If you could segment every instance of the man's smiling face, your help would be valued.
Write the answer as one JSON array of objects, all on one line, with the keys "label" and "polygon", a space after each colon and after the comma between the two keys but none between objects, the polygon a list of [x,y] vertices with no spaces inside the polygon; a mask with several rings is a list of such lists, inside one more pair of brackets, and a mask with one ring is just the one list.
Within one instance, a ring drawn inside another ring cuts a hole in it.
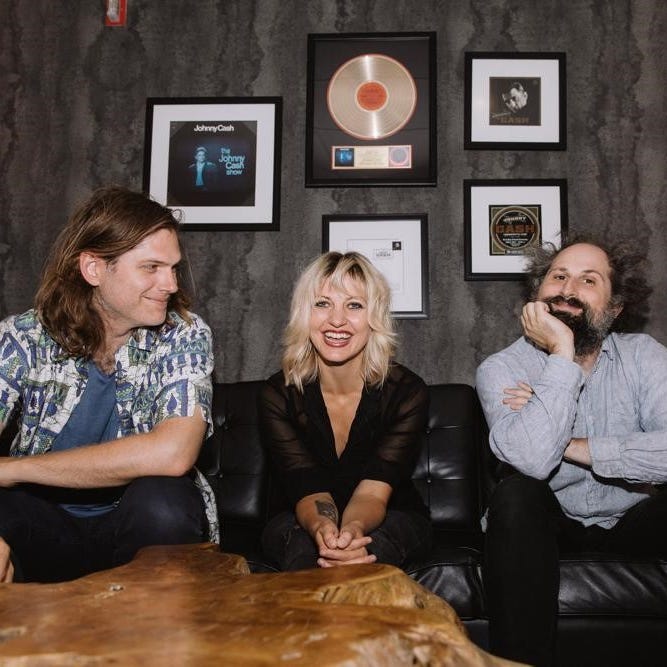
[{"label": "man's smiling face", "polygon": [[556,255],[537,292],[536,299],[547,303],[552,314],[569,326],[575,334],[575,347],[578,354],[586,354],[597,348],[608,333],[615,318],[620,312],[620,307],[612,306],[612,294],[611,269],[607,255],[603,250],[591,244],[581,243],[572,245]]}]

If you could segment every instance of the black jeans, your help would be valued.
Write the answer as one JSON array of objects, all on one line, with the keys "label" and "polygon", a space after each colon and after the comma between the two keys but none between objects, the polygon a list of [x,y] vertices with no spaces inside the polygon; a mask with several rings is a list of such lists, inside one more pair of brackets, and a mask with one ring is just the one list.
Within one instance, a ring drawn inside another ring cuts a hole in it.
[{"label": "black jeans", "polygon": [[555,642],[557,623],[559,582],[559,554],[591,551],[651,557],[667,557],[667,492],[662,492],[641,502],[629,510],[613,528],[605,529],[595,526],[585,527],[580,523],[566,517],[548,483],[516,473],[500,482],[493,494],[489,507],[483,574],[489,615],[490,649],[493,654],[541,667],[555,663]]},{"label": "black jeans", "polygon": [[41,487],[0,488],[0,534],[10,547],[16,572],[15,581],[55,582],[68,580],[129,562],[140,547],[151,545],[194,543],[206,541],[207,525],[202,497],[190,477],[146,477],[135,480],[126,487],[116,508],[100,516],[79,518],[68,513],[49,498],[48,490]]},{"label": "black jeans", "polygon": [[[388,509],[384,522],[369,534],[373,541],[367,546],[367,551],[377,557],[377,562],[389,564],[399,567],[426,554],[431,549],[432,531],[430,520],[421,514]],[[318,551],[316,544],[310,536],[297,522],[293,512],[283,512],[271,519],[262,533],[262,546],[265,556],[282,571],[289,571],[313,568],[317,567]]]}]

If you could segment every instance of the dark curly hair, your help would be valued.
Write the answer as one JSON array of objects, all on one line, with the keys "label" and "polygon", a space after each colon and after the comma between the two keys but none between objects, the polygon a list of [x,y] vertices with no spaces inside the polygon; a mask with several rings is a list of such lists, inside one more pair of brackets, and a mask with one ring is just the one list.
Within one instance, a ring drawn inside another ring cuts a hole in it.
[{"label": "dark curly hair", "polygon": [[640,247],[636,241],[622,239],[610,242],[595,237],[591,235],[578,234],[564,238],[560,249],[550,242],[541,247],[536,247],[529,255],[527,270],[526,296],[528,300],[534,300],[541,284],[556,255],[567,248],[577,244],[590,244],[598,247],[606,253],[611,269],[612,305],[624,307],[614,322],[610,330],[620,332],[640,331],[647,322],[650,308],[648,301],[652,289],[648,284],[645,273],[647,261],[646,250]]}]

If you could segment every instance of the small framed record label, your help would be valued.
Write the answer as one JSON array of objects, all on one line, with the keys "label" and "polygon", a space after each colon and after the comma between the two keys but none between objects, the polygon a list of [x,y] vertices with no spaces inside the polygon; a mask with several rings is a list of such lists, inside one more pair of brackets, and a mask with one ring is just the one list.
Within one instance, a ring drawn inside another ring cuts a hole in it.
[{"label": "small framed record label", "polygon": [[308,36],[307,119],[306,150],[306,187],[344,186],[436,185],[436,149],[435,32],[423,33],[382,33],[312,34]]},{"label": "small framed record label", "polygon": [[326,215],[322,216],[323,232],[322,251],[358,252],[366,256],[385,277],[391,290],[391,310],[393,317],[401,319],[428,318],[428,260],[427,215],[354,215]]},{"label": "small framed record label", "polygon": [[516,205],[507,206],[491,205],[489,209],[490,229],[489,239],[490,243],[490,255],[497,255],[524,254],[526,248],[541,244],[541,204],[533,206],[528,205],[524,206]]},{"label": "small framed record label", "polygon": [[464,149],[537,150],[566,150],[566,53],[505,53],[467,52],[465,58]]},{"label": "small framed record label", "polygon": [[182,225],[184,230],[223,230],[266,231],[279,229],[280,174],[280,145],[282,98],[151,98],[147,99],[144,168],[144,190],[160,203],[183,212]]},{"label": "small framed record label", "polygon": [[524,278],[526,254],[533,248],[550,242],[559,247],[561,237],[567,230],[567,186],[565,179],[530,179],[526,180],[464,180],[465,267],[465,280],[518,280]]}]

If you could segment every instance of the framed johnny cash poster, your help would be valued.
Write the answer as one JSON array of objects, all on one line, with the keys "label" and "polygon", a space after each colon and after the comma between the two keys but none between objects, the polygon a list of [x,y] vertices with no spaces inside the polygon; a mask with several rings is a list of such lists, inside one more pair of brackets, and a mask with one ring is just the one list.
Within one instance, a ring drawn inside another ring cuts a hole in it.
[{"label": "framed johnny cash poster", "polygon": [[366,256],[385,277],[391,290],[391,312],[396,319],[416,319],[428,317],[428,250],[427,227],[427,214],[407,215],[352,214],[348,215],[326,215],[322,216],[323,234],[322,251],[358,252]]},{"label": "framed johnny cash poster", "polygon": [[310,187],[416,185],[436,185],[436,37],[434,32],[417,33],[376,33],[310,34],[308,40],[305,186]]},{"label": "framed johnny cash poster", "polygon": [[466,52],[465,57],[464,129],[464,149],[537,150],[566,150],[566,53],[510,53]]},{"label": "framed johnny cash poster", "polygon": [[280,176],[280,152],[282,97],[257,97],[253,98],[148,98],[147,103],[143,185],[146,192],[163,205],[182,211],[182,224],[184,230],[227,230],[266,231],[279,229]]},{"label": "framed johnny cash poster", "polygon": [[464,193],[465,280],[519,280],[524,277],[526,258],[531,249],[549,242],[559,247],[562,235],[567,231],[567,185],[565,179],[507,179],[503,180],[464,180]]}]

